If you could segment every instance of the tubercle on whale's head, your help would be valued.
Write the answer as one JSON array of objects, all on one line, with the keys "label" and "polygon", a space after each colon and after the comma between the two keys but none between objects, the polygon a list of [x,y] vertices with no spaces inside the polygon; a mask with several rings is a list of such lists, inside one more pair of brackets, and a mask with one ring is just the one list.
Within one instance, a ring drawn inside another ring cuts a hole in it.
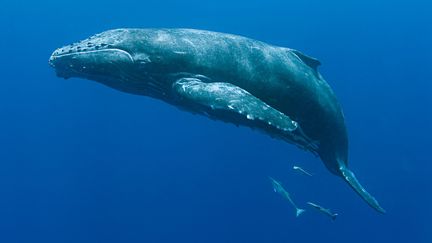
[{"label": "tubercle on whale's head", "polygon": [[100,33],[89,38],[76,43],[59,48],[53,52],[49,60],[49,64],[56,70],[57,76],[65,78],[76,77],[91,79],[107,78],[114,79],[118,78],[125,73],[127,69],[132,68],[136,65],[137,61],[142,62],[148,59],[144,53],[135,56],[132,48],[133,44],[127,29],[118,29]]}]

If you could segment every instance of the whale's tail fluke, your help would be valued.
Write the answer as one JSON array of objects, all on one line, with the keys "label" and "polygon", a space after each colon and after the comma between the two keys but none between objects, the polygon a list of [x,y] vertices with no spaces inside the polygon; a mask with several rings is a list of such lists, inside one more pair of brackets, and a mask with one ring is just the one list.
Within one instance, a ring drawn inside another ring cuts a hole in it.
[{"label": "whale's tail fluke", "polygon": [[347,168],[343,166],[339,168],[342,175],[345,180],[368,204],[376,210],[381,213],[386,213],[386,211],[380,206],[378,202],[371,194],[367,192],[357,179],[352,171]]},{"label": "whale's tail fluke", "polygon": [[298,217],[303,213],[306,211],[304,209],[296,208],[296,217]]}]

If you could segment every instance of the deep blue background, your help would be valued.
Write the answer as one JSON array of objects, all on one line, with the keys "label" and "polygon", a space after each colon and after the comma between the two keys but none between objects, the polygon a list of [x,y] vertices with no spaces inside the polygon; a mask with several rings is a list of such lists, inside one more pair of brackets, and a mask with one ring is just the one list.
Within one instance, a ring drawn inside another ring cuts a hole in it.
[{"label": "deep blue background", "polygon": [[[431,83],[432,29],[431,4],[426,1],[316,1],[198,1],[131,1],[10,1],[4,0],[0,9],[0,71],[0,242],[223,242],[432,242],[432,189],[430,149],[432,114]],[[119,27],[187,27],[240,34],[274,44],[298,49],[321,60],[320,71],[334,89],[344,109],[350,138],[350,164],[360,180],[388,211],[387,215],[380,215],[367,206],[342,180],[330,174],[318,159],[289,145],[256,132],[185,113],[156,100],[118,92],[96,83],[77,79],[65,80],[57,78],[46,62],[54,49],[105,30]],[[295,218],[291,206],[272,190],[267,175],[281,180],[301,207],[310,199],[336,210],[341,216],[334,222],[310,209],[301,218]],[[311,178],[294,173],[291,168],[295,163],[317,174]]]}]

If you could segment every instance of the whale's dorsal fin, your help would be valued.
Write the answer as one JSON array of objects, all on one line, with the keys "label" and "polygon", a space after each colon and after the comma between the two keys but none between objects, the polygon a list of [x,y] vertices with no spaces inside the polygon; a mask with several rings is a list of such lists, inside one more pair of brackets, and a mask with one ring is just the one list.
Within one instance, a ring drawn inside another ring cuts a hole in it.
[{"label": "whale's dorsal fin", "polygon": [[291,48],[291,52],[295,54],[301,61],[310,67],[316,72],[318,72],[317,68],[318,68],[319,65],[321,65],[321,62],[317,59],[306,55],[299,51],[292,49]]}]

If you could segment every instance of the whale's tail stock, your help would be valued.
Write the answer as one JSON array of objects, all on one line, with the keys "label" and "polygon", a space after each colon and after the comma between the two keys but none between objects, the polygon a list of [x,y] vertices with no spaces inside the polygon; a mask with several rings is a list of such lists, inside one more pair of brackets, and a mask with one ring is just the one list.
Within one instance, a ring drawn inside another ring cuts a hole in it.
[{"label": "whale's tail stock", "polygon": [[368,204],[376,210],[381,213],[386,213],[386,211],[381,207],[376,199],[368,192],[367,192],[357,179],[352,171],[345,167],[346,166],[341,166],[340,168],[340,172],[341,172],[344,179]]}]

